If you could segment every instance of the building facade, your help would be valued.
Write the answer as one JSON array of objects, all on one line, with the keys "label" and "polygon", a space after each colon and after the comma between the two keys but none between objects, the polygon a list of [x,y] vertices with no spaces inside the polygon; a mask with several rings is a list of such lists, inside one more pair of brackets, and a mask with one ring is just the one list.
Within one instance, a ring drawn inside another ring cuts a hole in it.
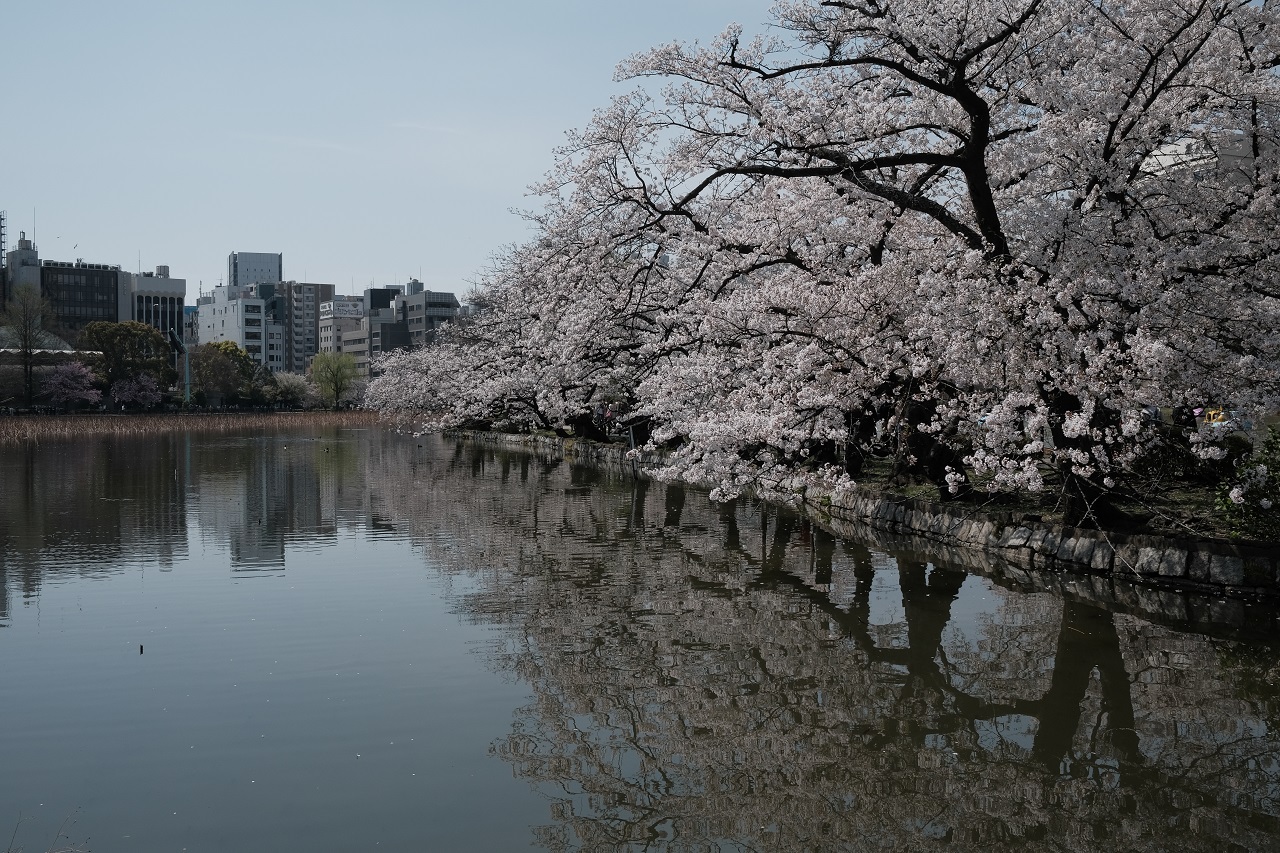
[{"label": "building facade", "polygon": [[7,253],[6,266],[10,286],[28,286],[38,288],[54,309],[54,332],[71,340],[89,323],[95,321],[118,322],[134,320],[148,324],[167,334],[170,329],[180,332],[185,304],[186,280],[171,277],[167,266],[158,266],[154,272],[135,274],[123,270],[117,265],[48,260],[40,260],[37,246],[22,233],[14,251]]},{"label": "building facade", "polygon": [[186,280],[170,277],[169,266],[157,266],[154,273],[148,272],[139,274],[121,273],[119,293],[120,301],[118,312],[121,319],[128,319],[148,324],[166,334],[172,330],[180,336],[183,332],[186,286]]},{"label": "building facade", "polygon": [[406,286],[406,294],[398,300],[398,312],[406,324],[409,337],[409,346],[423,346],[434,338],[436,330],[445,323],[454,321],[458,318],[461,306],[456,296],[448,292],[435,292],[426,290],[422,282],[411,280]]},{"label": "building facade", "polygon": [[277,290],[277,306],[279,318],[284,331],[283,348],[283,370],[295,373],[305,373],[309,366],[311,358],[319,351],[320,323],[320,305],[331,303],[335,295],[336,285],[330,284],[291,281],[282,283]]},{"label": "building facade", "polygon": [[440,325],[457,318],[461,306],[453,293],[427,291],[420,281],[412,280],[408,284],[366,289],[362,297],[338,297],[322,306],[319,343],[320,351],[349,353],[355,360],[357,369],[361,376],[368,377],[374,374],[372,363],[381,353],[430,343]]},{"label": "building facade", "polygon": [[330,300],[319,305],[317,351],[334,353],[343,351],[343,335],[347,332],[359,328],[361,319],[364,315],[364,299],[361,297],[336,295]]},{"label": "building facade", "polygon": [[277,320],[274,310],[275,289],[273,285],[254,284],[242,287],[223,285],[214,288],[212,292],[199,298],[198,338],[201,345],[225,340],[233,342],[245,350],[254,362],[275,371],[283,369],[283,327]]}]

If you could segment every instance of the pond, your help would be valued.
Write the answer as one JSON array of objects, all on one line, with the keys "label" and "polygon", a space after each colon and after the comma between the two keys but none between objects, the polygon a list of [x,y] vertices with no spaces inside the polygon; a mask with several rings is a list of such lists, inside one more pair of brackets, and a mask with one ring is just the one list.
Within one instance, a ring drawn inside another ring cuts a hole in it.
[{"label": "pond", "polygon": [[1219,600],[1186,603],[1198,619],[1168,617],[1169,597],[1098,593],[1053,576],[1003,571],[839,536],[813,520],[747,500],[713,505],[704,494],[537,454],[373,429],[87,439],[0,451],[0,832],[28,851],[77,846],[98,851],[606,850],[1256,850],[1280,848],[1280,668],[1272,611]]}]

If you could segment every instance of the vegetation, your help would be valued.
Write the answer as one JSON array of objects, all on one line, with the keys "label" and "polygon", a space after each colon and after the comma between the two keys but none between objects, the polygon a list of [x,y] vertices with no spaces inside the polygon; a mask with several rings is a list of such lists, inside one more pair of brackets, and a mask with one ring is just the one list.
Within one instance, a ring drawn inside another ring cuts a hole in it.
[{"label": "vegetation", "polygon": [[336,408],[347,398],[356,387],[358,373],[354,357],[347,353],[333,353],[321,352],[313,358],[310,370],[310,376],[326,403]]},{"label": "vegetation", "polygon": [[42,392],[50,402],[57,406],[67,406],[82,403],[98,403],[102,396],[101,391],[93,387],[95,378],[91,370],[81,362],[69,362],[58,365],[50,370],[42,385]]},{"label": "vegetation", "polygon": [[56,347],[62,344],[50,330],[54,322],[54,312],[50,303],[34,287],[23,286],[15,288],[8,301],[0,311],[0,346],[16,349],[23,376],[23,389],[25,405],[31,406],[35,398],[35,370],[37,359],[37,350]]},{"label": "vegetation", "polygon": [[345,412],[306,412],[185,414],[119,415],[0,416],[0,446],[35,441],[70,439],[90,435],[141,435],[170,432],[218,433],[296,428],[300,425],[348,427],[366,427],[379,421],[377,414],[363,411]]},{"label": "vegetation", "polygon": [[[142,402],[138,394],[150,400],[149,388],[168,388],[175,380],[177,375],[170,362],[171,352],[168,342],[156,328],[141,322],[129,321],[118,323],[96,321],[88,324],[80,335],[79,342],[82,349],[99,352],[90,362],[110,398],[118,402]],[[149,376],[150,382],[140,377]]]},{"label": "vegetation", "polygon": [[1256,539],[1280,541],[1280,430],[1272,426],[1266,439],[1258,450],[1237,462],[1233,475],[1221,485],[1219,493],[1219,506],[1235,532]]},{"label": "vegetation", "polygon": [[481,284],[475,316],[441,332],[435,346],[384,355],[365,404],[415,414],[427,425],[589,435],[596,413],[617,405],[673,453],[661,476],[713,484],[718,499],[745,491],[792,502],[809,487],[840,491],[863,481],[871,459],[890,459],[889,483],[926,484],[942,500],[1045,499],[1073,527],[1126,525],[1124,503],[1159,498],[1171,481],[1151,471],[1176,458],[1182,488],[1212,492],[1231,453],[1229,424],[1192,421],[1172,431],[1148,412],[1214,405],[1257,422],[1280,410],[1280,293],[1275,286],[1280,237],[1280,8],[1273,3],[1079,2],[902,0],[858,3],[799,0],[775,5],[771,37],[748,42],[735,27],[709,45],[667,44],[625,61],[621,78],[670,81],[621,95],[570,139],[544,183],[534,239],[507,252]]},{"label": "vegetation", "polygon": [[316,390],[305,375],[281,372],[274,375],[274,384],[271,401],[286,407],[309,407],[316,395]]},{"label": "vegetation", "polygon": [[191,370],[193,394],[198,401],[208,405],[220,405],[238,402],[247,397],[254,372],[257,366],[247,352],[232,341],[220,341],[201,344],[191,350],[189,357]]}]

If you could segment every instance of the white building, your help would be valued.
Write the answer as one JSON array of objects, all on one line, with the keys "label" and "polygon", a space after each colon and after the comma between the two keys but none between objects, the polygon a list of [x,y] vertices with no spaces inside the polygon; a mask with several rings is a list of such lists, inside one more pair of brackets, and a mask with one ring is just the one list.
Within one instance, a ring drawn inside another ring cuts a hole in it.
[{"label": "white building", "polygon": [[199,319],[199,340],[201,344],[212,343],[224,340],[232,341],[245,350],[255,362],[275,371],[284,370],[284,329],[268,307],[274,303],[275,291],[274,286],[254,284],[240,287],[225,285],[215,287],[211,293],[198,299]]},{"label": "white building", "polygon": [[228,273],[225,285],[233,287],[242,287],[262,283],[277,283],[283,281],[282,266],[282,253],[265,253],[233,252],[228,255]]},{"label": "white building", "polygon": [[186,280],[170,277],[169,266],[157,266],[155,271],[136,274],[121,272],[118,293],[120,319],[142,322],[154,327],[166,334],[171,328],[181,336],[186,288]]}]

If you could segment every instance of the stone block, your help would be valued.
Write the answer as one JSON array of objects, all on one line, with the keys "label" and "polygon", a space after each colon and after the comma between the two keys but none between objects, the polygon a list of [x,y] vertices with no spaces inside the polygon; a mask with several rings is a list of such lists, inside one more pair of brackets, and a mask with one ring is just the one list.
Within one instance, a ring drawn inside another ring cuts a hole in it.
[{"label": "stone block", "polygon": [[999,533],[1000,531],[994,522],[990,521],[984,521],[981,527],[981,542],[988,547],[993,547],[998,545]]},{"label": "stone block", "polygon": [[1140,547],[1132,543],[1126,543],[1114,546],[1113,567],[1113,572],[1119,575],[1127,575],[1131,576],[1137,574],[1140,551]]},{"label": "stone block", "polygon": [[1151,547],[1139,547],[1137,551],[1137,557],[1133,567],[1140,575],[1149,576],[1159,575],[1160,562],[1162,553],[1159,549]]},{"label": "stone block", "polygon": [[1045,536],[1035,549],[1038,554],[1046,558],[1052,559],[1055,558],[1060,547],[1061,536],[1058,529],[1043,530]]},{"label": "stone block", "polygon": [[1173,578],[1185,578],[1187,573],[1188,557],[1187,552],[1179,548],[1167,548],[1161,554],[1157,570],[1160,577]]},{"label": "stone block", "polygon": [[1210,579],[1210,573],[1211,553],[1204,551],[1194,551],[1189,554],[1187,577],[1193,580],[1207,583]]},{"label": "stone block", "polygon": [[1009,534],[1009,539],[1001,543],[1003,548],[1022,548],[1026,546],[1029,539],[1032,538],[1032,533],[1029,528],[1015,528],[1013,532]]},{"label": "stone block", "polygon": [[1230,555],[1214,554],[1210,564],[1210,580],[1214,583],[1225,585],[1241,585],[1244,580],[1244,564],[1241,558]]},{"label": "stone block", "polygon": [[1114,549],[1112,545],[1105,541],[1100,541],[1095,544],[1090,562],[1089,567],[1097,571],[1110,573],[1113,569],[1113,563]]},{"label": "stone block", "polygon": [[1072,561],[1076,564],[1082,566],[1087,566],[1091,565],[1092,557],[1098,541],[1091,536],[1087,535],[1082,535],[1074,540],[1075,546],[1073,550]]},{"label": "stone block", "polygon": [[1027,540],[1026,545],[1032,552],[1039,553],[1049,532],[1041,527],[1031,532]]}]

